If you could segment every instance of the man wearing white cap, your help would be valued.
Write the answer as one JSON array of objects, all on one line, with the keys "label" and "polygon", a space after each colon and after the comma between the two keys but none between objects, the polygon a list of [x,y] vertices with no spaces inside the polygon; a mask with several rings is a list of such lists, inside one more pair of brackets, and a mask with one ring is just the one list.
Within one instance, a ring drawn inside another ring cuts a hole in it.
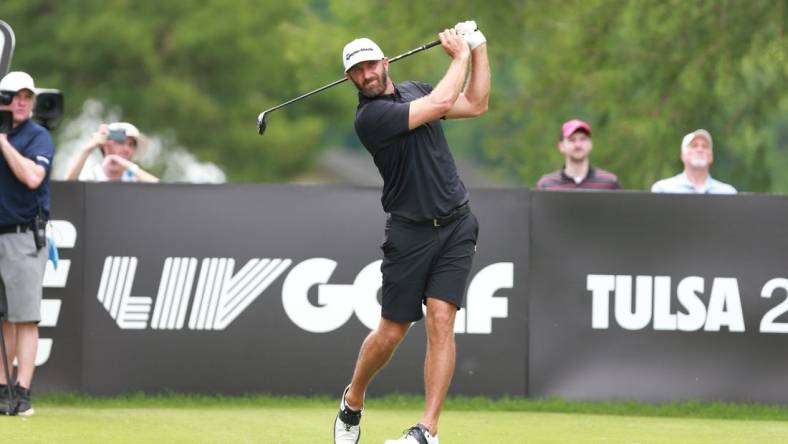
[{"label": "man wearing white cap", "polygon": [[[101,124],[86,146],[78,152],[67,173],[65,179],[102,182],[109,181],[138,182],[159,182],[158,178],[138,166],[132,159],[143,146],[145,141],[137,127],[127,122],[115,122],[108,124]],[[103,156],[103,161],[89,170],[83,171],[86,161],[95,150],[99,150]]]},{"label": "man wearing white cap", "polygon": [[[38,323],[41,319],[42,282],[47,258],[45,223],[49,219],[50,203],[49,177],[55,147],[47,130],[31,120],[35,97],[34,81],[27,73],[16,71],[7,74],[0,82],[0,90],[13,96],[11,103],[0,108],[13,114],[12,130],[7,134],[0,134],[0,244],[0,312],[7,314],[2,326],[10,364],[16,358],[18,362],[16,381],[11,399],[7,395],[10,382],[5,379],[5,370],[0,372],[0,414],[27,416],[33,415],[30,389],[34,372],[38,341]],[[3,364],[0,358],[0,370]]]},{"label": "man wearing white cap", "polygon": [[652,186],[651,191],[657,193],[688,193],[711,194],[737,194],[736,189],[732,186],[714,179],[710,175],[709,170],[713,160],[713,145],[711,133],[703,129],[698,129],[684,136],[681,146],[681,159],[684,165],[684,171],[678,175],[658,181]]},{"label": "man wearing white cap", "polygon": [[366,38],[354,40],[344,47],[343,60],[346,76],[359,90],[359,104],[356,112],[355,129],[359,139],[372,156],[384,182],[381,202],[388,217],[383,245],[381,321],[363,342],[350,383],[343,392],[334,429],[334,444],[356,444],[361,436],[360,424],[366,390],[372,379],[387,363],[413,323],[423,318],[426,305],[427,352],[424,365],[425,409],[418,423],[408,429],[403,437],[385,443],[438,444],[438,421],[455,367],[454,324],[456,313],[464,304],[464,292],[476,247],[478,223],[469,206],[469,195],[459,176],[441,126],[441,119],[477,117],[487,111],[490,83],[490,72],[484,35],[478,30],[475,22],[467,21],[439,33],[441,44],[451,61],[448,69],[436,86],[410,81],[394,84],[388,74],[389,62],[377,44]]}]

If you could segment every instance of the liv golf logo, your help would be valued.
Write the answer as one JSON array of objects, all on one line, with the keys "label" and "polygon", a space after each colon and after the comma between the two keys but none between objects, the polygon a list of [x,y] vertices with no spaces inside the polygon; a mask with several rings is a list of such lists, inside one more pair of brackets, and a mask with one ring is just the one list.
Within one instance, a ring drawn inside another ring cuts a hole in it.
[{"label": "liv golf logo", "polygon": [[[122,329],[145,329],[149,321],[152,329],[183,329],[186,318],[186,312],[195,283],[197,258],[169,258],[165,260],[155,306],[151,317],[152,298],[145,296],[131,296],[138,261],[136,257],[106,257],[97,296],[99,301]],[[192,330],[223,330],[239,315],[278,277],[290,266],[291,259],[252,259],[238,272],[234,274],[235,260],[230,258],[207,258],[202,260],[188,326]]]},{"label": "liv golf logo", "polygon": [[[199,262],[194,257],[170,257],[165,259],[156,297],[133,295],[133,286],[138,264],[137,257],[111,256],[105,259],[97,296],[98,300],[121,329],[181,330],[187,327],[192,330],[224,330],[280,276],[293,264],[291,259],[253,258],[239,270],[235,271],[236,261],[231,258],[206,258]],[[338,329],[348,322],[353,314],[368,328],[374,329],[380,320],[380,307],[377,297],[381,286],[380,261],[371,262],[361,270],[352,284],[328,284],[329,280],[338,264],[335,260],[324,258],[310,258],[292,267],[283,282],[281,298],[285,314],[300,329],[314,333],[325,333]],[[513,288],[513,264],[508,262],[490,264],[478,272],[471,281],[467,295],[467,308],[459,311],[455,325],[455,333],[492,334],[492,319],[508,317],[508,299],[495,294],[498,290]],[[310,289],[317,287],[317,305],[308,298]]]}]

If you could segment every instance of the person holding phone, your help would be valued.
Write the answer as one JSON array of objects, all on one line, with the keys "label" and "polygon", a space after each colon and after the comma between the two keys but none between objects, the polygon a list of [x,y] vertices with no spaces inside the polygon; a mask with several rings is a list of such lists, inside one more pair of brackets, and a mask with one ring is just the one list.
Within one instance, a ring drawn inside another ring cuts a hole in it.
[{"label": "person holding phone", "polygon": [[[142,147],[145,142],[139,130],[129,122],[115,122],[108,124],[101,124],[86,146],[80,150],[66,175],[65,180],[77,180],[101,182],[111,181],[134,182],[148,182],[155,183],[159,181],[157,177],[142,169],[132,159]],[[91,169],[83,171],[87,158],[97,149],[102,153],[103,161]]]}]

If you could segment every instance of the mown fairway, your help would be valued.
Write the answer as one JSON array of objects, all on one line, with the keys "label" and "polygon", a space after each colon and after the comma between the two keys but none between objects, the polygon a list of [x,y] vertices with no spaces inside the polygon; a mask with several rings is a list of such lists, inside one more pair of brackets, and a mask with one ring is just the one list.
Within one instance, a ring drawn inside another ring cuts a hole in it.
[{"label": "mown fairway", "polygon": [[[278,400],[269,397],[264,400],[219,398],[211,405],[211,398],[175,398],[166,400],[124,399],[74,402],[45,400],[35,405],[38,412],[33,418],[0,418],[3,442],[30,443],[266,443],[299,444],[332,443],[331,428],[335,410],[330,400]],[[526,411],[513,411],[519,406],[491,403],[489,408],[474,410],[474,403],[455,402],[444,414],[439,435],[443,444],[522,443],[776,443],[788,436],[788,421],[782,408],[755,410],[748,406],[714,409],[708,405],[695,405],[690,409],[663,407],[646,411],[657,416],[635,416],[644,406],[637,404],[577,404],[562,402],[555,406],[526,400],[521,406]],[[418,400],[404,402],[371,402],[363,423],[362,443],[379,443],[396,436],[419,417]],[[561,410],[583,410],[587,413],[566,413],[542,411],[550,408]],[[624,415],[610,414],[615,409],[623,409]],[[675,417],[683,412],[695,417]],[[596,408],[602,414],[590,412]]]}]

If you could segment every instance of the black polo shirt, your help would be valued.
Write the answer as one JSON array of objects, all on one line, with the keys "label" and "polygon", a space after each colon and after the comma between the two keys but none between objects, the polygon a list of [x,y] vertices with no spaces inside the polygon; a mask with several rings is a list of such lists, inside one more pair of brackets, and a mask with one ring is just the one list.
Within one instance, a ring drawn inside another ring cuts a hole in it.
[{"label": "black polo shirt", "polygon": [[54,145],[48,131],[29,119],[13,129],[8,135],[8,141],[23,156],[31,160],[45,169],[46,175],[40,186],[35,190],[31,190],[16,177],[5,160],[4,156],[0,154],[0,226],[8,225],[27,224],[32,222],[40,207],[45,218],[49,218],[50,199],[49,176],[54,155]]},{"label": "black polo shirt", "polygon": [[395,85],[395,93],[369,98],[359,92],[359,102],[355,119],[355,129],[359,139],[372,156],[384,182],[381,200],[385,212],[416,221],[428,220],[446,215],[452,210],[468,201],[468,192],[459,177],[439,119],[425,124],[412,130],[408,128],[410,102],[429,94],[432,90],[431,85],[410,81]]}]

